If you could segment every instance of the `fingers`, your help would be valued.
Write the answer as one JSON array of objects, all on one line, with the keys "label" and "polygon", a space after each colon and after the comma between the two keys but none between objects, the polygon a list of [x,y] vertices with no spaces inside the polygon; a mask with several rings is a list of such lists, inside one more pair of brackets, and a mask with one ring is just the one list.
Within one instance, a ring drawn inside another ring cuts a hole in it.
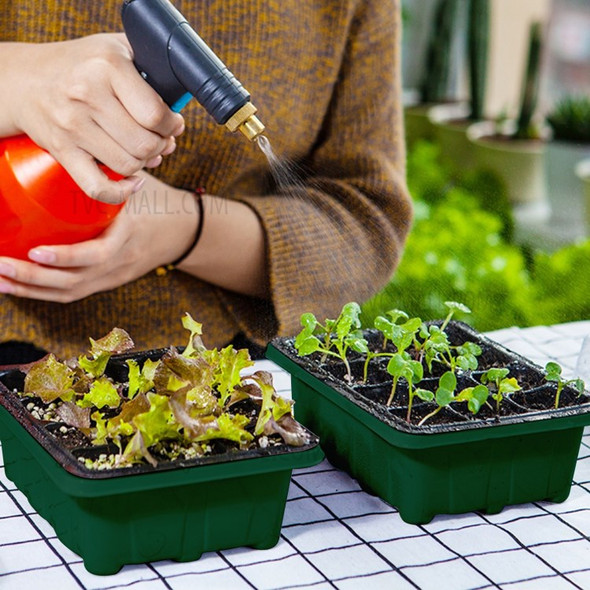
[{"label": "fingers", "polygon": [[[164,138],[178,136],[184,129],[184,121],[181,115],[172,111],[141,76],[133,63],[131,49],[124,35],[118,34],[98,34],[79,40],[92,47],[85,62],[78,71],[76,83],[69,88],[70,92],[82,103],[91,105],[96,110],[99,106],[97,99],[99,94],[103,100],[109,93],[118,100],[136,123],[143,128]],[[111,113],[112,118],[116,119],[119,113]],[[109,113],[110,105],[102,111]]]},{"label": "fingers", "polygon": [[171,110],[137,71],[132,62],[127,62],[124,67],[118,68],[112,77],[112,85],[113,93],[125,107],[134,121],[145,129],[164,137],[177,137],[184,131],[184,120],[182,115]]},{"label": "fingers", "polygon": [[40,266],[29,262],[11,259],[4,259],[0,264],[0,293],[10,294],[18,297],[65,303],[81,299],[92,292],[84,280],[84,275],[71,270]]},{"label": "fingers", "polygon": [[86,195],[100,201],[113,204],[122,203],[143,186],[144,180],[136,175],[132,175],[117,181],[109,179],[107,175],[99,168],[93,156],[81,149],[77,148],[59,156],[61,163],[71,176],[74,181]]},{"label": "fingers", "polygon": [[[81,299],[91,294],[113,288],[125,280],[112,276],[111,269],[116,266],[113,262],[113,253],[117,248],[118,238],[115,232],[111,232],[111,237],[108,242],[99,238],[72,245],[39,247],[29,251],[29,261],[7,258],[0,258],[0,293],[10,294],[19,297],[63,303],[67,303]],[[121,266],[117,270],[121,274]]]},{"label": "fingers", "polygon": [[[143,193],[134,195],[109,226],[97,238],[69,245],[41,245],[29,251],[27,261],[0,256],[0,293],[10,293],[19,297],[64,303],[75,301],[92,294],[118,287],[143,276],[158,266],[173,260],[193,237],[195,228],[195,212],[187,210],[184,202],[188,193],[170,187],[145,172],[141,172],[137,175],[144,181],[148,193],[153,196],[154,209],[149,204],[146,209]],[[171,212],[176,211],[178,215],[158,215],[165,210]],[[195,206],[193,198],[189,202]]]},{"label": "fingers", "polygon": [[[99,103],[93,105],[92,124],[96,129],[87,133],[81,139],[83,147],[103,163],[119,173],[125,175],[133,174],[158,156],[167,155],[173,152],[176,146],[175,138],[172,134],[161,135],[155,130],[145,126],[130,114],[125,105],[113,95],[109,95]],[[170,110],[157,95],[151,97],[163,116],[167,115]],[[185,127],[181,116],[181,125],[175,127],[174,132]],[[143,86],[147,84],[140,79]],[[138,75],[134,72],[133,77]]]},{"label": "fingers", "polygon": [[[73,269],[98,265],[106,265],[115,253],[115,248],[105,248],[104,241],[101,237],[71,245],[55,246],[40,246],[29,251],[30,261],[60,269]],[[34,276],[27,274],[27,270],[31,273],[36,273],[36,267],[29,269],[30,264],[25,262],[20,271],[19,280],[26,282],[33,282],[37,284],[43,284],[43,273]]]},{"label": "fingers", "polygon": [[[159,166],[163,157],[173,152],[176,146],[175,139],[184,129],[184,121],[181,115],[174,113],[141,77],[133,63],[131,50],[124,35],[102,34],[80,39],[35,47],[37,76],[29,76],[37,81],[27,94],[28,103],[18,110],[19,128],[48,150],[66,169],[86,194],[96,199],[111,203],[121,202],[138,189],[139,179],[135,177],[139,170]],[[119,181],[110,180],[97,166],[97,160],[126,179]]]},{"label": "fingers", "polygon": [[[176,146],[174,138],[164,138],[142,131],[134,133],[129,130],[129,136],[136,138],[135,142],[127,140],[127,146],[120,145],[119,140],[123,140],[123,136],[117,133],[115,138],[109,135],[102,126],[92,122],[85,126],[86,133],[73,144],[63,140],[58,146],[53,148],[52,153],[66,169],[80,188],[90,197],[108,203],[121,203],[141,187],[143,181],[135,175],[142,168],[154,168],[161,164],[163,157],[173,152]],[[118,181],[112,180],[97,166],[97,160],[125,178]],[[124,136],[126,128],[132,129],[126,113],[122,118],[124,122],[120,125]]]}]

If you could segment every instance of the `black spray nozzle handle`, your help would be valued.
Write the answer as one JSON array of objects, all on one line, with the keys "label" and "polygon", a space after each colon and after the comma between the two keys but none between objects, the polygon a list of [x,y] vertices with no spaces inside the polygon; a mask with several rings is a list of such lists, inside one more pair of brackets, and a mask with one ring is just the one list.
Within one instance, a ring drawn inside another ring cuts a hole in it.
[{"label": "black spray nozzle handle", "polygon": [[167,0],[125,0],[122,7],[122,19],[125,32],[134,53],[134,63],[144,78],[173,110],[179,111],[193,95],[218,124],[224,124],[251,99],[249,94],[223,63],[191,27],[179,11]]}]

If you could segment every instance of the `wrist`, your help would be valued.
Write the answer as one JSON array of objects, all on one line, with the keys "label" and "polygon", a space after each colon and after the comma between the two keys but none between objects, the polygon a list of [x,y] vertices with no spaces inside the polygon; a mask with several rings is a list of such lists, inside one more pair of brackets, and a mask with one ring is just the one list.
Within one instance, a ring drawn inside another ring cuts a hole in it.
[{"label": "wrist", "polygon": [[[179,254],[170,262],[156,269],[157,274],[163,274],[176,269],[183,270],[183,264],[197,247],[203,231],[204,219],[204,206],[202,197],[205,191],[202,187],[189,192],[184,192],[182,199],[182,213],[192,220],[190,233],[185,235],[178,249]],[[190,201],[187,205],[187,197]]]},{"label": "wrist", "polygon": [[22,120],[27,108],[27,98],[32,95],[33,90],[28,87],[35,74],[31,72],[31,66],[38,58],[34,53],[35,45],[28,43],[2,43],[0,61],[4,64],[2,76],[0,83],[0,107],[2,111],[0,118],[0,136],[5,137],[19,134],[25,132],[25,126]]}]

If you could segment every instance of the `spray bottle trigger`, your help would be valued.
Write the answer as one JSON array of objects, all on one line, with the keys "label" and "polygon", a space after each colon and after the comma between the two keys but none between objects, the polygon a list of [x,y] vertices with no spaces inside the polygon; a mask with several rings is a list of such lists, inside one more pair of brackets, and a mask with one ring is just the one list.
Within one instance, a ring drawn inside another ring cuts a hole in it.
[{"label": "spray bottle trigger", "polygon": [[192,94],[191,94],[187,92],[183,95],[171,106],[171,110],[175,112],[180,112],[193,97]]}]

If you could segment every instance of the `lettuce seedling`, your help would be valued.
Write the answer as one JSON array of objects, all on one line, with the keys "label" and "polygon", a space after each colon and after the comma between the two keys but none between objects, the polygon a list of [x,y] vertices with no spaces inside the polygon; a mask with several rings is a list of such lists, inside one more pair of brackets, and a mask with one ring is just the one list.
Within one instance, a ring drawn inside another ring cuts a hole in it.
[{"label": "lettuce seedling", "polygon": [[76,375],[74,371],[64,363],[58,361],[54,355],[52,353],[31,366],[25,378],[23,394],[31,396],[35,395],[39,396],[44,403],[50,403],[58,399],[65,401],[70,401],[75,397],[74,384]]},{"label": "lettuce seedling", "polygon": [[100,339],[96,340],[90,338],[91,348],[88,355],[81,355],[78,359],[78,366],[91,376],[95,378],[99,378],[103,375],[110,357],[114,354],[125,352],[133,348],[134,344],[128,333],[120,328],[113,328],[107,335]]},{"label": "lettuce seedling", "polygon": [[156,370],[159,364],[159,361],[153,361],[150,359],[146,359],[141,368],[135,360],[130,359],[126,361],[129,369],[128,378],[128,391],[127,396],[129,399],[133,399],[137,393],[146,393],[154,387],[154,381]]},{"label": "lettuce seedling", "polygon": [[312,313],[304,313],[301,317],[301,324],[304,328],[295,338],[294,346],[300,356],[306,356],[316,352],[322,352],[324,360],[328,355],[337,358],[344,363],[346,370],[345,381],[352,382],[351,368],[347,356],[349,349],[365,354],[369,351],[367,342],[364,338],[361,330],[360,315],[361,309],[357,302],[351,302],[344,305],[340,314],[335,320],[326,319],[324,324],[320,323]]},{"label": "lettuce seedling", "polygon": [[[152,453],[162,454],[170,460],[180,456],[187,458],[212,452],[208,441],[220,439],[234,443],[227,448],[249,448],[254,442],[259,449],[268,446],[271,435],[278,435],[289,446],[301,446],[309,442],[309,433],[292,418],[292,403],[277,396],[269,373],[260,371],[251,376],[241,374],[244,369],[254,364],[247,350],[235,350],[231,345],[220,350],[206,348],[201,341],[202,327],[188,313],[183,319],[183,325],[190,333],[189,341],[182,353],[172,347],[156,361],[146,359],[141,366],[134,360],[127,360],[128,378],[126,383],[115,382],[104,372],[111,354],[127,350],[132,341],[124,330],[114,329],[104,339],[92,340],[89,353],[67,363],[61,362],[51,355],[29,367],[22,395],[37,395],[46,403],[56,403],[55,413],[63,422],[82,430],[94,445],[113,444],[119,448],[119,455],[109,457],[110,464],[118,467],[145,461],[152,465],[158,463]],[[90,459],[84,462],[90,468],[97,468],[96,463]],[[250,400],[244,407],[237,404],[244,400]]]},{"label": "lettuce seedling", "polygon": [[195,439],[198,443],[218,439],[223,439],[237,442],[241,448],[245,448],[255,437],[244,428],[251,422],[247,416],[237,415],[221,414],[216,420],[212,427],[208,428],[206,432]]},{"label": "lettuce seedling", "polygon": [[182,354],[187,357],[192,357],[198,354],[202,354],[206,349],[201,339],[202,331],[202,324],[193,319],[187,311],[182,319],[182,326],[190,332],[189,340]]},{"label": "lettuce seedling", "polygon": [[265,371],[258,371],[250,377],[260,389],[262,404],[254,431],[257,436],[263,434],[268,435],[276,433],[280,435],[286,443],[295,446],[302,446],[306,440],[306,435],[302,427],[292,418],[292,410],[293,402],[277,396],[273,385],[272,374]]},{"label": "lettuce seedling", "polygon": [[236,387],[242,383],[242,371],[247,368],[253,366],[254,362],[250,358],[248,350],[244,349],[236,351],[231,344],[220,351],[214,350],[214,354],[208,356],[209,363],[214,367],[213,374],[214,378],[213,383],[213,387],[219,392],[219,406],[224,407],[230,398]]},{"label": "lettuce seedling", "polygon": [[580,378],[576,378],[568,380],[565,379],[561,376],[562,372],[562,368],[557,362],[548,362],[545,367],[546,372],[545,381],[556,382],[557,388],[555,399],[555,403],[554,407],[558,409],[561,392],[565,386],[573,386],[578,391],[578,395],[583,395],[585,388],[585,382]]},{"label": "lettuce seedling", "polygon": [[76,402],[80,407],[85,408],[96,407],[100,409],[106,406],[110,408],[118,408],[121,402],[121,398],[115,385],[106,376],[102,376],[93,382],[88,393],[81,399]]}]

